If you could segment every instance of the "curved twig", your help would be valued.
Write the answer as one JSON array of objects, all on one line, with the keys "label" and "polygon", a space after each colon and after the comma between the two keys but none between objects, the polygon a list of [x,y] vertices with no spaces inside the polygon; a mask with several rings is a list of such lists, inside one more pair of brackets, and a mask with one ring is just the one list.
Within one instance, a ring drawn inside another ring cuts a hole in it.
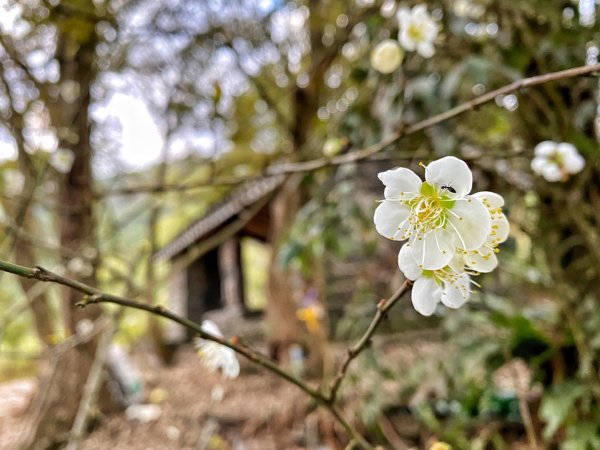
[{"label": "curved twig", "polygon": [[0,260],[0,271],[14,274],[23,277],[36,279],[41,281],[54,283],[69,287],[86,295],[77,306],[84,307],[90,304],[111,303],[126,307],[145,311],[171,320],[197,333],[200,337],[223,345],[261,366],[287,381],[295,385],[329,411],[344,428],[351,438],[357,441],[358,445],[364,449],[369,450],[374,449],[343,416],[339,408],[335,405],[320,391],[311,387],[290,373],[280,367],[268,357],[240,343],[238,339],[234,338],[230,340],[205,332],[200,325],[190,320],[173,313],[161,306],[155,306],[133,300],[123,297],[105,293],[93,287],[78,281],[63,276],[39,266],[34,268],[27,267]]},{"label": "curved twig", "polygon": [[348,348],[346,358],[340,367],[330,386],[329,394],[327,397],[327,401],[332,404],[336,403],[337,394],[351,363],[368,345],[375,331],[385,316],[385,315],[404,294],[409,291],[412,286],[413,282],[407,279],[395,293],[387,300],[383,299],[377,304],[377,311],[369,326],[365,332],[357,342],[352,347]]}]

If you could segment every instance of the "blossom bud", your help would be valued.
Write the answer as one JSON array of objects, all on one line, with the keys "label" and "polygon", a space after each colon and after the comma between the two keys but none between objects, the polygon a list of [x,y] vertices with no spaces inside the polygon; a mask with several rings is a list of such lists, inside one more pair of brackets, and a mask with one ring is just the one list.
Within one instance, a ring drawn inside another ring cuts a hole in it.
[{"label": "blossom bud", "polygon": [[392,39],[386,39],[378,44],[371,52],[371,64],[374,69],[384,74],[391,73],[399,67],[404,57],[404,52],[397,41]]}]

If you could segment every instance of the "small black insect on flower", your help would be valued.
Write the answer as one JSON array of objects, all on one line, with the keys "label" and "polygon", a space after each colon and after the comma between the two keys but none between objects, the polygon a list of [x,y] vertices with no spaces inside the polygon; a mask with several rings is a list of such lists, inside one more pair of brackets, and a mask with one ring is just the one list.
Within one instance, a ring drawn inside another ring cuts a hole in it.
[{"label": "small black insect on flower", "polygon": [[448,190],[450,192],[456,194],[456,190],[451,186],[447,185],[442,185],[441,188],[442,189]]}]

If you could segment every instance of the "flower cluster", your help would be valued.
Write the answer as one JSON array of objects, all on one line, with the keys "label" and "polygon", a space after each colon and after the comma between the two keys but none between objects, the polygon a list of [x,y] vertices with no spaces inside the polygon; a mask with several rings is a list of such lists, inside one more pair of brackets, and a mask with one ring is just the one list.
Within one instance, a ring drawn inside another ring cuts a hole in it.
[{"label": "flower cluster", "polygon": [[404,50],[409,51],[415,51],[424,58],[430,58],[434,53],[434,48],[433,43],[437,37],[439,30],[437,23],[433,20],[427,11],[426,4],[415,5],[412,9],[404,8],[400,8],[398,12],[397,17],[399,24],[399,31],[398,40],[392,39],[387,39],[379,43],[373,50],[371,54],[371,65],[378,71],[385,74],[390,73],[397,69],[402,62],[404,55]]},{"label": "flower cluster", "polygon": [[[194,343],[205,367],[212,372],[216,372],[220,369],[224,378],[235,378],[239,375],[240,367],[234,350],[216,342],[200,338],[196,338]],[[201,326],[202,330],[216,337],[224,337],[216,324],[209,320],[204,320]]]},{"label": "flower cluster", "polygon": [[537,174],[543,176],[548,182],[565,181],[573,174],[579,173],[585,167],[585,161],[572,144],[564,142],[560,143],[552,141],[543,141],[536,146],[534,151],[535,155],[531,163],[532,170]]},{"label": "flower cluster", "polygon": [[398,262],[400,269],[408,279],[415,281],[412,292],[413,307],[422,315],[432,315],[439,301],[451,308],[459,308],[469,299],[471,292],[472,276],[482,272],[491,272],[497,265],[498,245],[507,239],[510,225],[502,211],[504,200],[500,195],[490,192],[481,192],[470,195],[472,187],[472,173],[465,162],[455,157],[444,157],[425,166],[425,183],[410,169],[398,168],[380,173],[379,178],[385,186],[384,197],[374,214],[374,220],[377,231],[390,240],[407,241],[399,253]]}]

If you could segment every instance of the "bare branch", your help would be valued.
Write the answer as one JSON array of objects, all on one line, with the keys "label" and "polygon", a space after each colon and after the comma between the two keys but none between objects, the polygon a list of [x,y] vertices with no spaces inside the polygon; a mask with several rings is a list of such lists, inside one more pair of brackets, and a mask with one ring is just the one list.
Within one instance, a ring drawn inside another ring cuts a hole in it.
[{"label": "bare branch", "polygon": [[413,282],[407,279],[395,293],[391,297],[386,300],[382,299],[377,306],[377,311],[368,328],[362,336],[353,346],[348,349],[346,358],[340,367],[330,387],[330,392],[327,398],[328,402],[335,403],[338,391],[352,361],[366,348],[377,328],[387,313],[402,296],[409,291],[412,286]]},{"label": "bare branch", "polygon": [[522,79],[509,84],[468,101],[446,111],[410,125],[403,126],[396,132],[374,144],[342,155],[330,158],[324,157],[308,161],[276,164],[266,168],[262,173],[256,175],[243,177],[227,176],[183,184],[137,186],[110,190],[99,194],[99,196],[120,195],[129,195],[139,193],[159,193],[169,191],[182,191],[209,187],[238,185],[245,182],[259,178],[277,175],[312,171],[327,167],[357,162],[370,158],[401,139],[465,113],[494,100],[497,96],[511,93],[526,88],[564,79],[587,76],[600,72],[600,64],[577,67]]},{"label": "bare branch", "polygon": [[90,304],[110,303],[134,309],[142,310],[171,320],[197,333],[201,338],[215,342],[231,349],[290,383],[295,385],[329,411],[344,428],[351,437],[364,449],[370,450],[374,449],[343,416],[337,406],[330,401],[323,393],[312,387],[280,367],[268,357],[241,343],[238,338],[227,339],[205,332],[200,325],[184,317],[179,316],[160,306],[154,306],[147,303],[138,302],[127,298],[106,293],[84,283],[63,276],[38,266],[34,268],[27,267],[0,260],[0,271],[11,273],[23,277],[36,279],[45,282],[49,282],[66,286],[85,294],[83,300],[77,306],[84,307]]}]

